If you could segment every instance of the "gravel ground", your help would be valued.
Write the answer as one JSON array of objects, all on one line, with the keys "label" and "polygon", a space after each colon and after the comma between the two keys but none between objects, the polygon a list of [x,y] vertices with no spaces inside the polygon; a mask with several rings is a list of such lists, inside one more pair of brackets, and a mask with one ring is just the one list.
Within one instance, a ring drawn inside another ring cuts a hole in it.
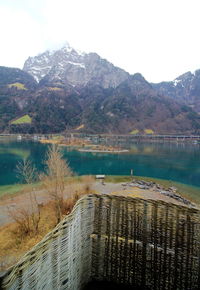
[{"label": "gravel ground", "polygon": [[175,204],[181,205],[185,204],[184,203],[173,198],[168,196],[163,195],[162,193],[158,191],[154,191],[153,189],[142,189],[136,186],[132,186],[127,183],[128,184],[122,183],[107,183],[103,184],[100,182],[96,182],[93,188],[96,192],[106,194],[112,194],[128,196],[144,198],[145,199],[162,200],[167,202],[171,202]]}]

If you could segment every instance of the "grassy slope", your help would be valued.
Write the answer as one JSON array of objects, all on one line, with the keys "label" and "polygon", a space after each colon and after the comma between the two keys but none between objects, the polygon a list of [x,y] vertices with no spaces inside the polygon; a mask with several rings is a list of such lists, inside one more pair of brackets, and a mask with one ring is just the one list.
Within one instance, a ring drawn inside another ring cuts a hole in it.
[{"label": "grassy slope", "polygon": [[[0,198],[5,197],[6,199],[8,195],[20,194],[22,193],[29,192],[30,190],[30,186],[26,184],[15,184],[13,185],[4,185],[0,186]],[[41,184],[40,182],[34,184],[34,188],[36,188],[36,190],[40,190]]]},{"label": "grassy slope", "polygon": [[17,82],[15,83],[9,84],[8,87],[10,88],[14,87],[21,90],[27,90],[27,89],[24,84]]},{"label": "grassy slope", "polygon": [[[14,184],[12,185],[1,185],[0,188],[0,198],[4,196],[6,196],[7,198],[8,195],[24,193],[28,191],[30,191],[30,186],[25,184]],[[83,176],[75,176],[71,177],[67,177],[66,180],[68,182],[82,182]],[[38,189],[39,191],[41,188],[41,184],[42,183],[38,182],[34,184],[34,188]]]},{"label": "grassy slope", "polygon": [[12,125],[25,124],[29,124],[33,121],[32,120],[29,115],[26,115],[22,116],[22,117],[15,120],[11,122]]}]

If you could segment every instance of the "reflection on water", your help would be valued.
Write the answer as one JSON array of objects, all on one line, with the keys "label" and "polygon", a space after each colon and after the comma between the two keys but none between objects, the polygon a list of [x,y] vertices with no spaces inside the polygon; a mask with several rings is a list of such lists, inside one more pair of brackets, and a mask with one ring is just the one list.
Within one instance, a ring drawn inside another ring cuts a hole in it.
[{"label": "reflection on water", "polygon": [[28,158],[30,154],[30,150],[28,150],[24,149],[24,150],[16,148],[0,148],[0,154],[7,155],[14,155],[18,156],[22,159],[26,159]]},{"label": "reflection on water", "polygon": [[33,142],[29,141],[18,141],[14,139],[4,138],[0,138],[0,185],[4,185],[17,183],[18,181],[16,175],[17,175],[16,168],[17,163],[23,159],[29,158],[35,163],[36,167],[42,170],[43,167],[42,160],[45,153],[46,148],[38,143]]},{"label": "reflection on water", "polygon": [[[131,144],[123,144],[123,146],[131,150],[127,153],[114,154],[108,153],[100,153],[80,152],[63,147],[64,155],[68,160],[72,168],[76,174],[96,174],[119,175],[129,175],[132,168],[135,175],[142,176],[146,176],[163,179],[171,180],[190,185],[199,186],[200,188],[200,145],[196,144],[172,143],[133,143]],[[23,158],[27,157],[31,158],[39,170],[43,170],[44,167],[43,162],[45,155],[47,145],[31,141],[26,141],[6,140],[0,139],[0,184],[11,184],[17,182],[15,170],[17,162]]]}]

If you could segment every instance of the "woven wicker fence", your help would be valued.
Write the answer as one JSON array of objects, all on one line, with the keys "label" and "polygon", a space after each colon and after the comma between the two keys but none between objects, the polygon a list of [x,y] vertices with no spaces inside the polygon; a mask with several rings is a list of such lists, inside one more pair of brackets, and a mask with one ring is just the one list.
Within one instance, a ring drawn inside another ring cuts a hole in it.
[{"label": "woven wicker fence", "polygon": [[13,267],[2,277],[1,286],[4,289],[59,289],[80,290],[90,279],[113,281],[118,283],[141,287],[145,289],[194,289],[200,289],[200,211],[159,201],[147,201],[140,199],[103,195],[89,195],[78,201],[72,213],[63,220],[60,224],[29,252],[25,255],[23,259]]}]

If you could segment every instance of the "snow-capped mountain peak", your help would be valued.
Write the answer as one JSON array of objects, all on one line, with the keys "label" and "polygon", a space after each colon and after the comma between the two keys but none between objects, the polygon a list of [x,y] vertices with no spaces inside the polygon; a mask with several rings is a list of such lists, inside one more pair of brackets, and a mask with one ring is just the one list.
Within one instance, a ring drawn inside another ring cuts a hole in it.
[{"label": "snow-capped mountain peak", "polygon": [[85,53],[75,49],[70,46],[67,42],[61,49],[50,51],[49,50],[34,57],[29,57],[25,62],[23,70],[29,73],[39,82],[44,79],[45,82],[56,82],[58,81],[63,84],[67,83],[76,86],[81,86],[85,85],[92,80],[103,87],[115,87],[123,81],[128,78],[128,73],[121,69],[114,66],[114,65],[103,59],[97,54],[91,53]]}]

